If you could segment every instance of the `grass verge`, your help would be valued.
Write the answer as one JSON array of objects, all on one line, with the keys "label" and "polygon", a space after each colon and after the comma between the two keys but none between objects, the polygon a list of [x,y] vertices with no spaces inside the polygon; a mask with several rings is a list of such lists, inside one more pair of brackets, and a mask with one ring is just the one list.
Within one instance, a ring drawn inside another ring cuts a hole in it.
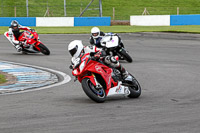
[{"label": "grass verge", "polygon": [[[200,25],[191,25],[189,26],[99,26],[100,30],[104,32],[124,33],[141,32],[173,32],[182,33],[180,32],[187,33],[200,33]],[[90,26],[86,26],[81,27],[30,27],[36,30],[38,34],[86,34],[90,33],[90,31],[92,27]],[[4,34],[4,32],[8,31],[8,27],[0,27],[0,34]]]},{"label": "grass verge", "polygon": [[6,79],[4,75],[2,74],[0,74],[0,84],[7,82],[6,81]]}]

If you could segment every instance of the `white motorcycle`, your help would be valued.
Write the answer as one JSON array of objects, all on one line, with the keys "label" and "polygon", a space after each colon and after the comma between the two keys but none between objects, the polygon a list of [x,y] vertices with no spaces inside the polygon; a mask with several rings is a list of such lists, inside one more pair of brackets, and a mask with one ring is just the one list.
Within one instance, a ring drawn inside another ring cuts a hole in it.
[{"label": "white motorcycle", "polygon": [[107,55],[118,56],[120,60],[125,60],[129,62],[132,62],[132,59],[130,55],[129,56],[127,49],[126,51],[120,37],[118,35],[114,34],[107,34],[107,35],[103,37],[100,43],[101,43],[101,45],[105,51]]}]

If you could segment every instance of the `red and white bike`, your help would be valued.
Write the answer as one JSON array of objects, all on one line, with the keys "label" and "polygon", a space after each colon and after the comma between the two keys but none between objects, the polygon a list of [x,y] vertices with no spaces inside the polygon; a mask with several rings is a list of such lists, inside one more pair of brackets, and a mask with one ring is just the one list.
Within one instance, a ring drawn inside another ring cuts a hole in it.
[{"label": "red and white bike", "polygon": [[[23,44],[25,45],[21,45],[22,49],[22,52],[25,53],[38,53],[40,52],[44,54],[45,55],[50,55],[50,51],[49,50],[39,39],[39,37],[37,33],[33,30],[26,30],[24,31],[23,31],[20,35],[18,39],[18,41],[25,42],[27,42]],[[4,35],[11,43],[14,47],[15,46],[11,40],[8,32],[5,32]]]},{"label": "red and white bike", "polygon": [[73,69],[72,73],[79,81],[82,85],[82,87],[87,96],[94,101],[98,103],[101,103],[105,101],[107,96],[118,95],[122,95],[126,96],[130,98],[138,98],[141,94],[141,88],[139,83],[136,79],[135,77],[130,74],[129,75],[125,80],[122,80],[122,78],[119,70],[112,68],[109,67],[105,65],[99,60],[98,61],[92,56],[88,56],[88,54],[86,54],[81,57],[82,58],[78,58],[77,57],[76,62],[78,62],[74,67],[70,66],[71,69]]}]

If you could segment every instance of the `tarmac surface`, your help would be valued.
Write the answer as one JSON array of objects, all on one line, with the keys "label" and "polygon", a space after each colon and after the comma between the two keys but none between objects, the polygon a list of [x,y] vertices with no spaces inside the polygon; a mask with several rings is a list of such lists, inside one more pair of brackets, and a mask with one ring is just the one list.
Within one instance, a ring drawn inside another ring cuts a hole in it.
[{"label": "tarmac surface", "polygon": [[79,82],[74,82],[69,67],[71,58],[67,51],[67,44],[74,39],[81,39],[85,45],[89,42],[89,35],[84,34],[78,35],[67,34],[63,35],[40,35],[40,40],[51,50],[51,55],[47,56],[40,54],[32,54],[24,55],[16,51],[3,35],[0,35],[0,60],[4,61],[15,62],[56,70],[67,74],[71,76],[72,80],[68,83],[50,87],[45,89],[9,95],[0,95],[0,132],[5,133],[11,133],[15,132],[26,133],[100,133],[155,133],[189,133],[187,132],[198,133],[200,130],[200,86],[200,57],[200,35],[194,34],[157,33],[156,33],[129,33],[125,34],[120,34],[127,50],[133,58],[133,63],[121,62],[124,67],[137,78],[141,85],[142,89],[141,97],[137,99],[132,99],[121,97],[114,97],[110,98],[104,103],[98,104],[90,100],[84,93]]}]

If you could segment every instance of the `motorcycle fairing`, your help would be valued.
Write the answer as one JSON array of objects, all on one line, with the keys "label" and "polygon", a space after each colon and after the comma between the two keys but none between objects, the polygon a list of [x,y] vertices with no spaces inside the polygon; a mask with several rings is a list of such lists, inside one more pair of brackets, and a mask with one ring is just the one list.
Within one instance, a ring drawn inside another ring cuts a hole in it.
[{"label": "motorcycle fairing", "polygon": [[77,76],[79,81],[81,82],[83,78],[87,78],[86,77],[91,79],[91,81],[95,86],[96,84],[94,77],[95,78],[91,73],[91,75],[86,75],[89,73],[87,72],[94,73],[101,75],[106,84],[106,89],[109,88],[111,88],[112,82],[115,85],[118,83],[113,81],[115,80],[112,79],[112,72],[113,70],[107,66],[96,61],[92,60],[89,58],[85,58],[88,55],[84,56],[80,59],[82,60],[84,59],[84,67],[80,72],[80,66],[82,65],[79,65],[79,67],[73,70],[72,73],[75,76]]},{"label": "motorcycle fairing", "polygon": [[110,88],[106,94],[107,94],[107,96],[117,95],[122,94],[120,95],[128,94],[126,95],[130,94],[130,92],[127,87],[121,85],[122,83],[123,82],[119,81],[117,86]]},{"label": "motorcycle fairing", "polygon": [[111,77],[112,69],[98,62],[97,64],[96,61],[91,60],[89,64],[87,66],[86,62],[87,64],[87,61],[85,61],[85,66],[81,72],[77,69],[73,70],[73,73],[71,73],[77,75],[75,76],[82,75],[80,76],[79,76],[78,80],[81,82],[83,78],[82,77],[86,78],[87,77],[93,80],[90,81],[95,85],[96,85],[96,83],[92,81],[95,81],[93,76],[87,75],[88,76],[83,76],[88,73],[88,71],[92,73],[94,73],[102,75],[102,77],[106,83],[107,88],[110,88],[111,86],[111,82],[110,82],[112,78]]},{"label": "motorcycle fairing", "polygon": [[105,46],[108,48],[117,47],[119,43],[119,38],[116,36],[106,36],[104,37],[103,37],[101,41],[101,43],[102,47],[105,42]]}]

